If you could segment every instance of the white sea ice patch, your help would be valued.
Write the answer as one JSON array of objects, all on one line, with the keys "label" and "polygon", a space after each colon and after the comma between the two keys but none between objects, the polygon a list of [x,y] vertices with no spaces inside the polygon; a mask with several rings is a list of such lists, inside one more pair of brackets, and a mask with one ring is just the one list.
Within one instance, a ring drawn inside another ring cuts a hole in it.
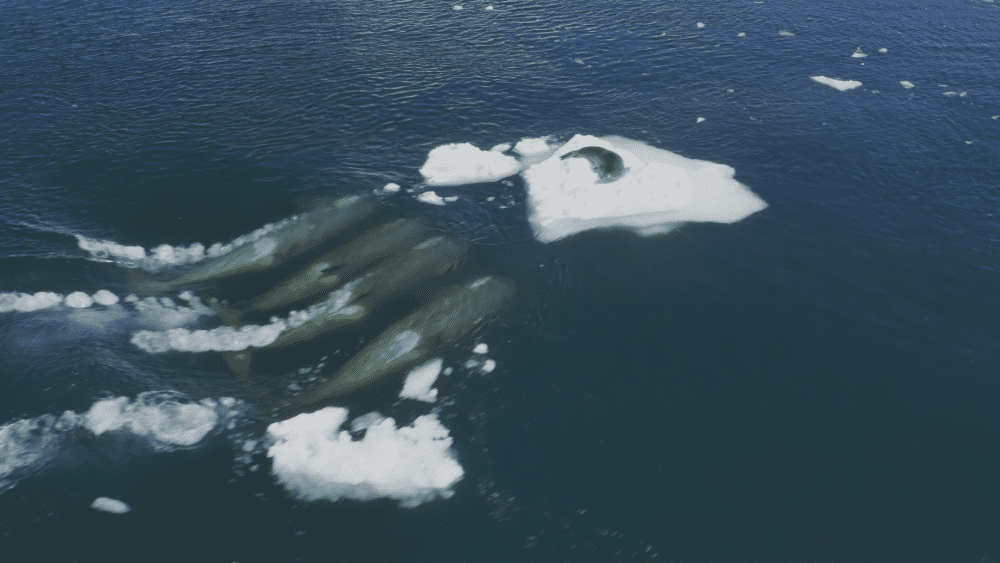
[{"label": "white sea ice patch", "polygon": [[487,343],[479,343],[474,347],[473,352],[477,354],[487,354],[489,349]]},{"label": "white sea ice patch", "polygon": [[746,35],[746,33],[745,32],[741,32],[737,34],[737,37],[745,37]]},{"label": "white sea ice patch", "polygon": [[[735,171],[728,166],[686,158],[624,137],[612,136],[601,138],[577,135],[546,160],[527,169],[523,173],[528,192],[529,220],[536,237],[543,242],[550,242],[581,231],[597,228],[622,227],[644,235],[666,232],[683,222],[702,221],[729,223],[736,222],[766,207],[766,203],[733,178]],[[616,152],[624,162],[626,173],[615,182],[601,184],[586,159],[574,158],[562,160],[561,155],[586,146],[597,146]]]},{"label": "white sea ice patch", "polygon": [[489,373],[493,371],[496,367],[496,362],[492,359],[488,359],[482,365],[481,369],[483,373]]},{"label": "white sea ice patch", "polygon": [[514,147],[514,151],[523,156],[545,153],[549,152],[553,149],[549,144],[549,137],[542,137],[540,138],[525,138],[518,142]]},{"label": "white sea ice patch", "polygon": [[293,495],[306,501],[352,499],[365,501],[380,498],[400,499],[402,507],[414,507],[439,497],[447,498],[453,495],[452,487],[463,477],[464,472],[451,451],[452,440],[448,431],[433,414],[419,417],[409,426],[397,429],[393,418],[387,418],[367,428],[364,440],[353,441],[349,432],[341,429],[348,416],[346,408],[328,407],[315,412],[303,414],[268,426],[267,435],[272,444],[268,450],[274,476]]},{"label": "white sea ice patch", "polygon": [[701,29],[705,27],[705,24],[702,22],[697,22],[696,27],[699,29]]},{"label": "white sea ice patch", "polygon": [[843,80],[831,78],[820,75],[818,76],[812,76],[811,79],[819,83],[823,84],[841,91],[844,91],[856,88],[862,85],[861,81],[849,80]]},{"label": "white sea ice patch", "polygon": [[433,186],[445,186],[496,181],[518,173],[520,166],[515,158],[493,151],[483,151],[469,143],[442,145],[431,150],[425,163],[420,170],[427,184]]},{"label": "white sea ice patch", "polygon": [[914,87],[914,85],[912,82],[904,80],[905,81],[900,81],[900,83],[905,89],[909,89]]},{"label": "white sea ice patch", "polygon": [[887,53],[887,48],[880,48],[879,51],[879,53]]},{"label": "white sea ice patch", "polygon": [[794,33],[785,30],[781,30],[780,32],[779,30],[779,35],[783,36],[787,36],[790,37],[794,36]]},{"label": "white sea ice patch", "polygon": [[128,246],[107,240],[91,239],[82,235],[76,235],[79,247],[90,253],[94,259],[112,260],[119,265],[128,268],[139,268],[153,272],[161,270],[165,267],[196,263],[207,258],[214,258],[228,253],[243,245],[256,242],[270,233],[299,219],[303,215],[296,215],[277,222],[268,224],[248,234],[241,236],[226,244],[216,243],[207,248],[201,243],[193,243],[188,246],[176,246],[162,244],[147,250],[141,246],[136,245]]},{"label": "white sea ice patch", "polygon": [[869,56],[863,52],[861,48],[862,47],[858,47],[854,53],[852,54],[852,58],[861,58]]},{"label": "white sea ice patch", "polygon": [[120,500],[107,497],[98,497],[93,502],[90,507],[96,510],[116,514],[125,514],[131,510],[130,506],[126,503]]},{"label": "white sea ice patch", "polygon": [[436,205],[442,206],[446,204],[444,200],[433,191],[428,191],[422,193],[418,195],[416,199],[421,202]]},{"label": "white sea ice patch", "polygon": [[406,377],[403,388],[399,396],[420,401],[434,403],[437,399],[438,391],[431,388],[441,373],[443,366],[443,360],[439,358],[430,361],[410,371]]},{"label": "white sea ice patch", "polygon": [[401,187],[395,183],[388,183],[382,188],[384,192],[390,193],[394,193],[399,191]]},{"label": "white sea ice patch", "polygon": [[696,119],[696,123],[700,123],[705,121],[707,119],[703,117],[699,117]]}]

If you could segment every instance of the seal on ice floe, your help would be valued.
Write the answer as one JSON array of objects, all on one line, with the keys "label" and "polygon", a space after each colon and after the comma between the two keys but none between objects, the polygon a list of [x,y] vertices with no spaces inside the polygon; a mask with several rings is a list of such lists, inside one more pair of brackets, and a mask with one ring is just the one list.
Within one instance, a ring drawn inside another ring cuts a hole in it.
[{"label": "seal on ice floe", "polygon": [[597,175],[602,183],[614,182],[620,178],[625,172],[625,166],[623,160],[617,153],[598,146],[588,146],[562,155],[561,160],[572,157],[585,158],[590,162],[592,168]]}]

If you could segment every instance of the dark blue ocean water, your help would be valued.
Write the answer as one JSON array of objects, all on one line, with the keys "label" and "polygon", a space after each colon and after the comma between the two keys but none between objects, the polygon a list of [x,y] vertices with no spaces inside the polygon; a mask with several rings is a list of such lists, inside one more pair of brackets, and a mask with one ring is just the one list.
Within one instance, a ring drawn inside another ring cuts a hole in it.
[{"label": "dark blue ocean water", "polygon": [[[475,245],[484,268],[517,278],[522,303],[482,330],[499,367],[489,376],[461,373],[444,384],[441,416],[466,473],[454,497],[406,510],[389,501],[308,503],[293,500],[266,471],[235,473],[232,446],[220,435],[191,450],[156,453],[139,441],[82,440],[0,495],[0,561],[329,562],[333,561],[988,562],[1000,557],[1000,124],[1000,4],[991,0],[800,2],[505,1],[431,2],[289,1],[63,2],[7,0],[0,7],[0,292],[130,291],[126,269],[88,259],[73,234],[146,246],[226,241],[302,210],[318,198],[367,192],[391,182],[414,188],[429,149],[463,141],[485,148],[524,137],[616,134],[691,157],[725,164],[771,207],[734,225],[692,224],[658,237],[595,230],[544,246],[532,239],[522,182],[438,189],[461,200],[441,208],[398,200]],[[150,356],[128,345],[127,338],[60,323],[58,313],[0,313],[0,423],[71,409],[80,412],[102,397],[171,388],[193,398],[246,395],[246,390],[206,354]],[[88,508],[97,495],[125,499],[133,511],[119,517]],[[842,92],[809,80],[818,74],[864,84]],[[263,415],[250,428],[263,433]]]}]

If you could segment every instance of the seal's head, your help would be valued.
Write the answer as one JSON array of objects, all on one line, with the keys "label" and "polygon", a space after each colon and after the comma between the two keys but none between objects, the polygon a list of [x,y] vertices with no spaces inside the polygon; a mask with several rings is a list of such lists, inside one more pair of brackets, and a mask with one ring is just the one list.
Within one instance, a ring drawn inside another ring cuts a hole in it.
[{"label": "seal's head", "polygon": [[575,157],[587,159],[591,163],[591,167],[598,176],[602,183],[613,182],[617,180],[625,173],[626,169],[623,160],[617,153],[601,147],[593,146],[588,146],[562,155],[561,159]]}]

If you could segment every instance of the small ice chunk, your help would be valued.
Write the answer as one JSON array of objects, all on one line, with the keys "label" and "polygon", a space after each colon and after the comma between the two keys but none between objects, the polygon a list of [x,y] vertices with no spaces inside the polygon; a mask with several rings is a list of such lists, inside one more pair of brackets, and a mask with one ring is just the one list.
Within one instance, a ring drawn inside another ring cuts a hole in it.
[{"label": "small ice chunk", "polygon": [[785,30],[781,30],[780,32],[779,30],[779,35],[783,36],[787,36],[790,37],[794,36],[794,33]]},{"label": "small ice chunk", "polygon": [[745,32],[741,32],[737,34],[737,37],[745,37],[746,35],[746,33]]},{"label": "small ice chunk", "polygon": [[551,150],[547,137],[542,137],[540,138],[524,138],[515,145],[514,151],[523,156],[536,154],[545,153]]},{"label": "small ice chunk", "polygon": [[398,184],[394,183],[388,183],[383,187],[383,191],[387,192],[388,193],[394,193],[399,191],[400,190],[400,186]]},{"label": "small ice chunk", "polygon": [[473,352],[477,354],[484,354],[488,353],[488,345],[485,343],[479,343],[474,347]]},{"label": "small ice chunk", "polygon": [[128,512],[131,510],[130,506],[123,501],[107,497],[97,497],[91,505],[91,508],[100,511],[116,514],[123,514]]},{"label": "small ice chunk", "polygon": [[72,308],[89,308],[95,301],[87,294],[81,291],[77,291],[70,294],[66,297],[66,305]]},{"label": "small ice chunk", "polygon": [[351,427],[352,431],[357,432],[364,430],[382,423],[387,418],[377,411],[373,411],[355,418],[352,422]]},{"label": "small ice chunk", "polygon": [[451,449],[452,441],[448,431],[433,414],[419,417],[409,426],[397,428],[394,419],[388,418],[367,428],[364,439],[355,441],[347,431],[341,429],[348,416],[346,408],[327,407],[316,412],[302,414],[287,420],[271,424],[266,432],[271,443],[267,455],[273,459],[272,470],[278,481],[295,496],[307,501],[324,500],[336,501],[345,498],[364,501],[385,497],[399,499],[403,508],[414,507],[438,497],[448,498],[454,494],[451,488],[464,476],[464,471],[455,459]]},{"label": "small ice chunk", "polygon": [[402,398],[408,398],[425,402],[434,403],[437,399],[437,390],[431,388],[441,373],[443,365],[443,360],[439,358],[430,361],[410,371],[406,378],[403,388],[399,396]]},{"label": "small ice chunk", "polygon": [[998,116],[992,116],[991,119],[996,120],[1000,119],[1000,115],[996,115]]},{"label": "small ice chunk", "polygon": [[492,152],[496,152],[503,153],[509,151],[512,147],[512,143],[502,143],[497,145],[496,145],[489,150]]},{"label": "small ice chunk", "polygon": [[492,5],[489,5],[485,7],[485,10],[490,11],[492,11],[494,9]]},{"label": "small ice chunk", "polygon": [[696,26],[700,29],[705,27],[705,24],[702,22],[697,22]]},{"label": "small ice chunk", "polygon": [[811,77],[811,79],[819,83],[823,84],[841,91],[844,91],[856,88],[862,85],[861,81],[835,79],[820,75]]},{"label": "small ice chunk", "polygon": [[860,58],[867,57],[867,53],[866,55],[859,46],[853,54],[852,53],[852,58]]},{"label": "small ice chunk", "polygon": [[914,87],[913,83],[909,81],[903,80],[904,81],[900,81],[900,83],[905,89],[909,89]]},{"label": "small ice chunk", "polygon": [[973,141],[965,141],[966,144],[969,145],[973,144]]},{"label": "small ice chunk", "polygon": [[496,367],[496,363],[493,359],[488,359],[482,364],[481,371],[484,373],[489,373],[493,371]]},{"label": "small ice chunk", "polygon": [[879,51],[881,53],[887,53],[887,48],[880,48]]},{"label": "small ice chunk", "polygon": [[700,123],[705,121],[707,119],[703,117],[698,117],[696,121],[696,123]]},{"label": "small ice chunk", "polygon": [[453,10],[462,10],[464,9],[463,6],[459,5],[454,5],[453,8]]},{"label": "small ice chunk", "polygon": [[479,366],[481,363],[477,360],[473,359],[469,359],[464,363],[464,367],[468,369],[474,368]]},{"label": "small ice chunk", "polygon": [[428,185],[435,186],[456,185],[496,181],[515,174],[519,171],[520,165],[515,158],[493,151],[483,151],[468,142],[440,146],[431,150],[425,163],[419,170]]},{"label": "small ice chunk", "polygon": [[428,191],[422,193],[417,196],[417,200],[425,203],[442,206],[445,205],[444,199],[439,196],[433,191]]},{"label": "small ice chunk", "polygon": [[958,94],[958,92],[954,91],[947,91],[943,93],[943,95],[951,97],[953,96],[957,96]]},{"label": "small ice chunk", "polygon": [[458,196],[450,196],[448,197],[443,198],[444,203],[445,202],[451,203],[458,200]]},{"label": "small ice chunk", "polygon": [[101,305],[108,306],[114,305],[119,302],[119,298],[110,291],[102,289],[94,293],[92,297],[93,301]]},{"label": "small ice chunk", "polygon": [[449,367],[446,367],[442,372],[443,375],[448,376],[452,374],[453,372],[453,368]]}]

